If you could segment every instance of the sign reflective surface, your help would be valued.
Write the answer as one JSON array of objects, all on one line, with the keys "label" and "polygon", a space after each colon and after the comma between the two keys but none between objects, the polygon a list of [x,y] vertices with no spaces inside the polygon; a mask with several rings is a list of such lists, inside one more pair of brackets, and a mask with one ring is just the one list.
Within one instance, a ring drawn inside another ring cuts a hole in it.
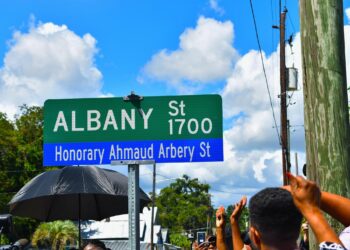
[{"label": "sign reflective surface", "polygon": [[191,95],[187,96],[171,96],[145,97],[140,101],[125,101],[121,98],[99,98],[47,100],[44,106],[44,166],[104,164],[108,164],[116,160],[154,160],[158,163],[167,162],[190,162],[223,161],[222,118],[222,101],[219,95]]}]

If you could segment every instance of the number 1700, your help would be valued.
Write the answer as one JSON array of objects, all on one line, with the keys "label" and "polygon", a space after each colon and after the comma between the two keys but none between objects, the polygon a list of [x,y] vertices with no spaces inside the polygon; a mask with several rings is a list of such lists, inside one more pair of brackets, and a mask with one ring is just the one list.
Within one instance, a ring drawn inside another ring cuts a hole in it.
[{"label": "number 1700", "polygon": [[182,134],[184,130],[186,130],[191,134],[197,134],[198,132],[199,131],[205,134],[209,134],[212,130],[212,123],[211,119],[207,118],[202,119],[200,123],[196,118],[192,118],[188,120],[184,119],[170,119],[168,120],[169,124],[169,129],[170,135],[176,134],[180,135]]}]

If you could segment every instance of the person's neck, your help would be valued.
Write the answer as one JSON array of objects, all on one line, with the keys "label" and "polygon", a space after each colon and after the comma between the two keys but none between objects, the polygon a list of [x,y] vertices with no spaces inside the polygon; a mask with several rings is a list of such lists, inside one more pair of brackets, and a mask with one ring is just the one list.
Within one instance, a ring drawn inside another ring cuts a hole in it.
[{"label": "person's neck", "polygon": [[262,244],[260,250],[294,250],[298,249],[298,247],[296,243],[297,242],[292,242],[294,243],[286,243],[284,244],[282,243],[277,246],[270,246]]}]

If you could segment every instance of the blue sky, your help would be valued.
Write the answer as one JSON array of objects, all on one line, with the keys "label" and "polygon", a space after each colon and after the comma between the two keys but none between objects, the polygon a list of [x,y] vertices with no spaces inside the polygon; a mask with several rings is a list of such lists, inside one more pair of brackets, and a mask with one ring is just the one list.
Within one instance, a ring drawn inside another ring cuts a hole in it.
[{"label": "blue sky", "polygon": [[[140,70],[153,54],[164,48],[174,50],[178,48],[179,36],[186,28],[195,27],[198,17],[202,16],[222,21],[231,20],[234,24],[234,46],[241,55],[257,47],[249,3],[249,1],[218,1],[219,11],[212,8],[209,1],[188,1],[184,0],[176,1],[102,1],[84,1],[80,0],[72,1],[66,0],[64,1],[17,1],[5,2],[1,10],[1,29],[0,38],[3,44],[0,49],[0,54],[2,58],[7,51],[6,41],[11,39],[14,30],[26,32],[33,17],[35,18],[35,23],[42,22],[42,23],[51,22],[58,25],[65,25],[79,36],[89,33],[96,39],[99,52],[95,59],[98,67],[103,73],[103,90],[118,95],[123,95],[133,89],[141,92],[146,95],[162,95],[164,90],[147,86],[140,86],[136,80]],[[278,1],[253,1],[263,48],[268,53],[275,49],[278,37],[278,31],[272,29],[271,24],[278,24]],[[297,5],[295,0],[288,2],[289,16],[296,28],[298,27]],[[292,31],[290,21],[288,27]]]},{"label": "blue sky", "polygon": [[[169,179],[187,174],[211,185],[214,205],[229,205],[243,195],[251,195],[262,187],[281,185],[281,156],[260,61],[249,1],[205,0],[174,0],[170,1],[152,0],[147,1],[91,0],[35,0],[25,1],[3,1],[0,12],[0,111],[7,113],[10,117],[18,111],[17,106],[25,103],[31,105],[43,105],[44,100],[50,98],[72,98],[128,95],[132,89],[141,95],[164,95],[217,93],[223,97],[224,111],[224,133],[225,159],[224,163],[182,164],[163,164],[158,166],[158,190],[169,183]],[[276,116],[279,122],[278,43],[279,33],[270,27],[278,24],[278,0],[267,1],[255,0],[253,3]],[[302,87],[292,95],[289,111],[292,127],[291,134],[292,160],[295,152],[299,154],[299,166],[305,162],[305,146],[303,130],[303,108]],[[282,1],[288,7],[286,35],[297,34],[292,51],[287,46],[287,65],[300,68],[300,54],[298,0]],[[150,167],[141,167],[141,186],[147,191],[151,191],[151,180]],[[350,3],[344,0],[344,16],[345,34],[349,38]],[[122,172],[126,172],[125,168],[119,167]],[[347,48],[347,59],[350,52]]]}]

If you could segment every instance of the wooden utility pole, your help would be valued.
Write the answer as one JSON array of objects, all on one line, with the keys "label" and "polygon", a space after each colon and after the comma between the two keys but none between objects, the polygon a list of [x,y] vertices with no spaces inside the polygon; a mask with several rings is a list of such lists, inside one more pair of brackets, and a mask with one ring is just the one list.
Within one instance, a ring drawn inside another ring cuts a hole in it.
[{"label": "wooden utility pole", "polygon": [[[344,39],[343,6],[343,0],[300,0],[300,9],[301,31],[303,74],[306,145],[307,149],[307,172],[308,178],[317,182],[323,190],[349,197],[350,193],[350,135],[348,102],[346,84],[345,52]],[[334,220],[330,220],[331,226],[337,230],[338,224]],[[314,241],[310,249],[316,249]]]},{"label": "wooden utility pole", "polygon": [[280,33],[280,86],[281,92],[280,90],[281,108],[280,106],[281,112],[281,132],[282,160],[283,184],[286,185],[288,181],[286,174],[289,169],[288,144],[288,137],[287,114],[287,91],[286,76],[285,53],[285,30],[286,8],[280,15],[280,27],[279,25]]}]

